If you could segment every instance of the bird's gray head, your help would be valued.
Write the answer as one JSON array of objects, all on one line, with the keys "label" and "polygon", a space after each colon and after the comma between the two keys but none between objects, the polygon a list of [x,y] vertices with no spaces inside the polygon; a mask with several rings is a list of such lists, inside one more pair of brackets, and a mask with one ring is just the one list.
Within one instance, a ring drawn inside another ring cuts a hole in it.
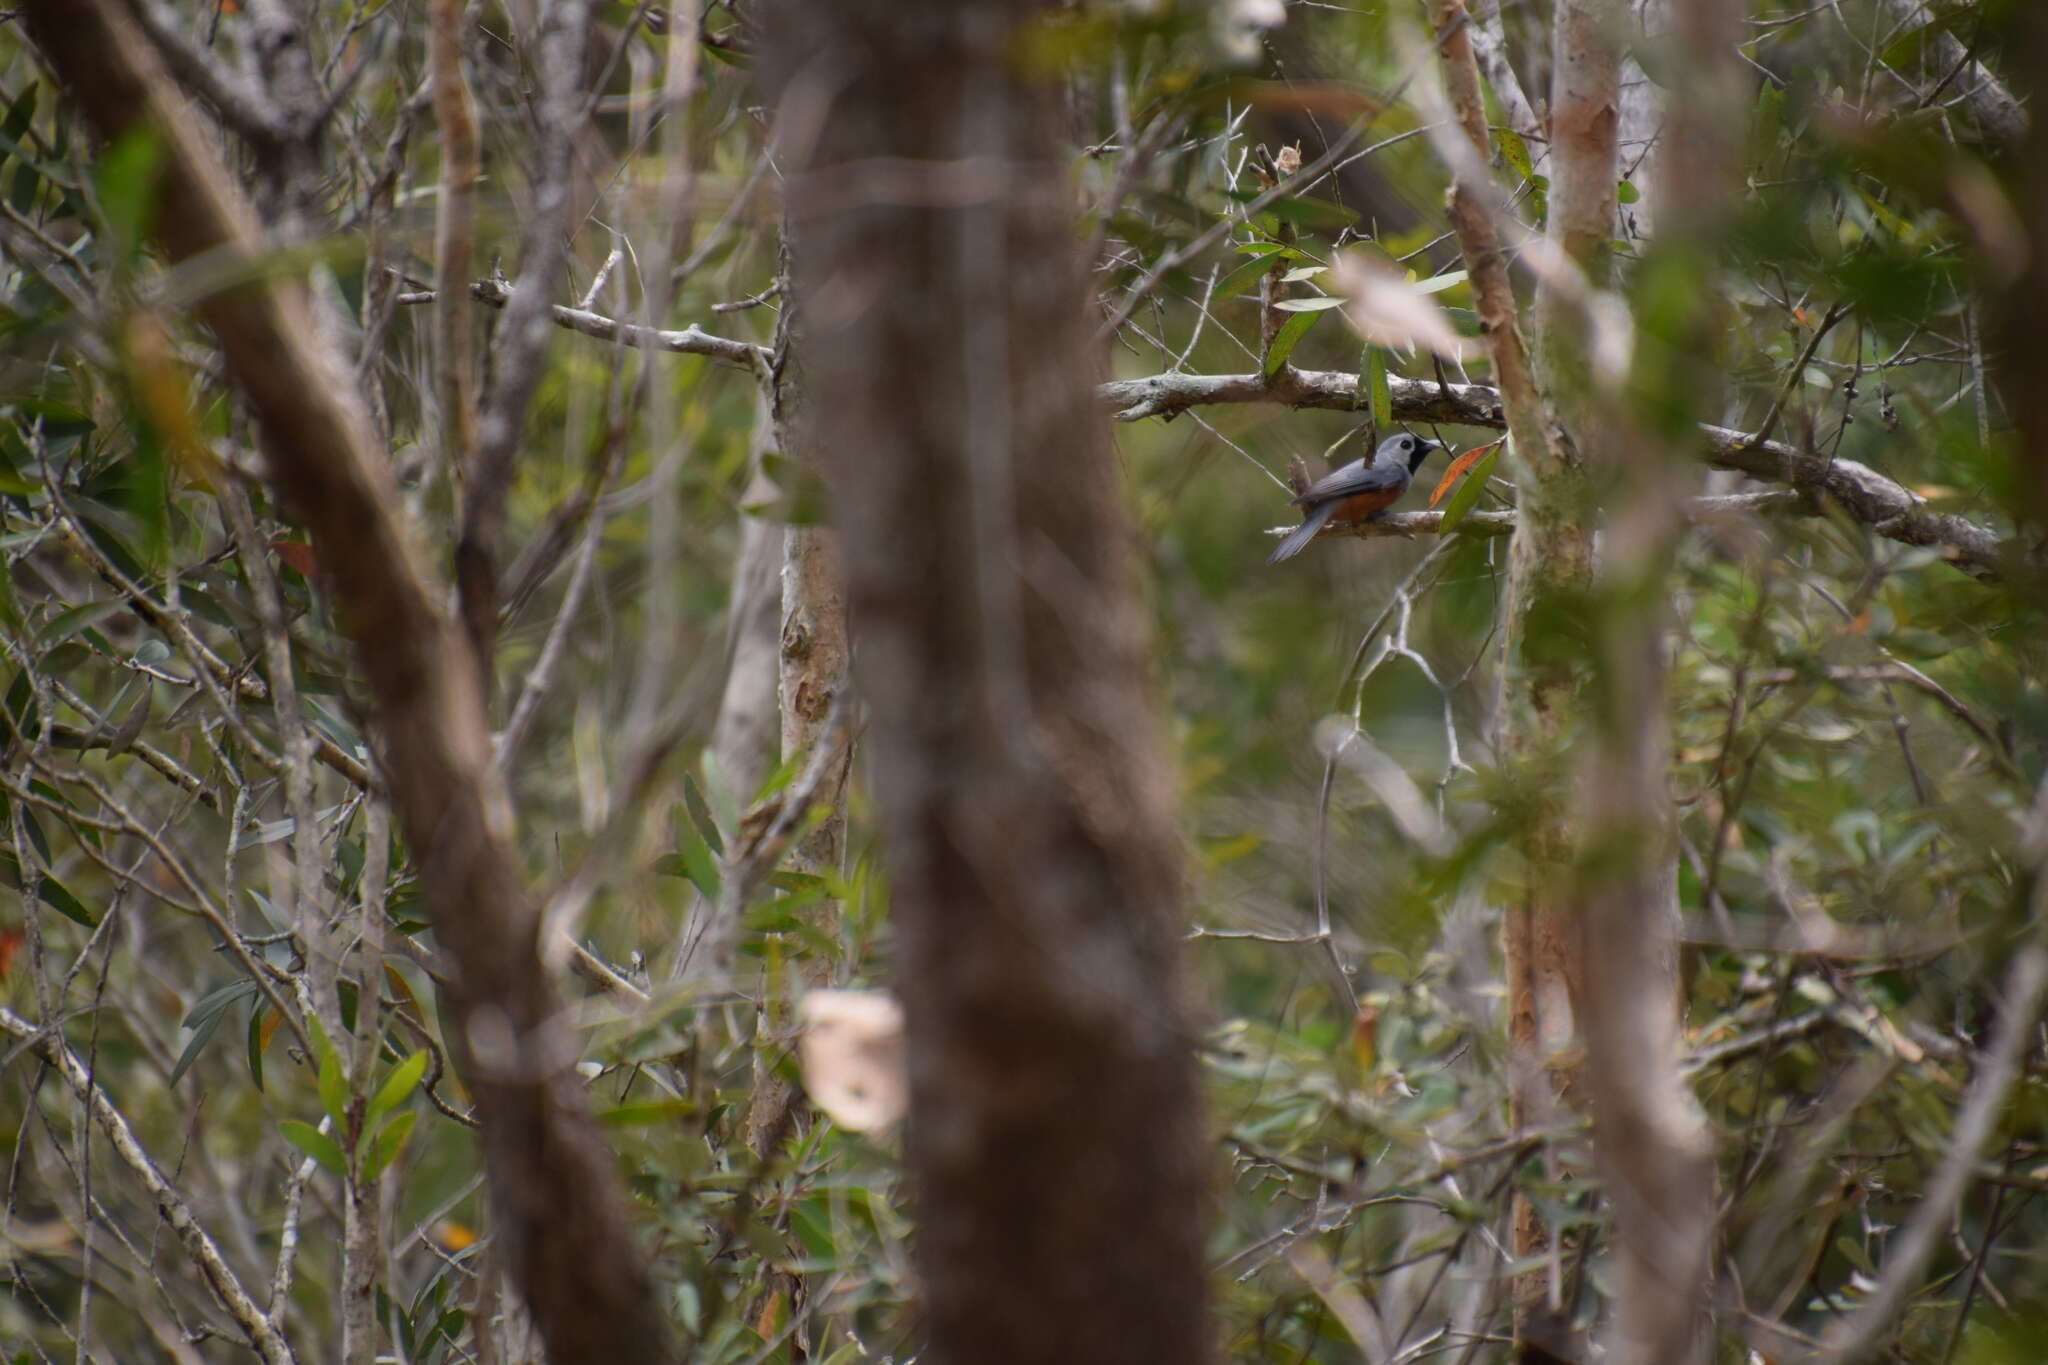
[{"label": "bird's gray head", "polygon": [[1444,448],[1437,442],[1402,431],[1381,442],[1375,453],[1375,462],[1400,463],[1412,474],[1431,453]]}]

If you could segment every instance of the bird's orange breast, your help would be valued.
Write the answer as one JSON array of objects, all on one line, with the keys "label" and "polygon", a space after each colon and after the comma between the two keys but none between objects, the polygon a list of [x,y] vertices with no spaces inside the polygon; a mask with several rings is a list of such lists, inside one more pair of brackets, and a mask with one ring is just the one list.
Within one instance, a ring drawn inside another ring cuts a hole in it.
[{"label": "bird's orange breast", "polygon": [[1371,490],[1341,499],[1332,515],[1331,520],[1338,523],[1353,523],[1367,520],[1396,501],[1403,489]]}]

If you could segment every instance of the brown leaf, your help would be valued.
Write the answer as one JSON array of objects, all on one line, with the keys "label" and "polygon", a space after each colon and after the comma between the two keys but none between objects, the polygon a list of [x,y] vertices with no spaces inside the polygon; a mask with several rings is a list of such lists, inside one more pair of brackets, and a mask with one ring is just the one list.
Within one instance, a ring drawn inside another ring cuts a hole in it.
[{"label": "brown leaf", "polygon": [[1355,1016],[1350,1040],[1354,1059],[1362,1073],[1370,1073],[1373,1069],[1377,1058],[1376,1043],[1380,1020],[1380,1010],[1373,1004],[1361,1004]]},{"label": "brown leaf", "polygon": [[1453,459],[1428,499],[1428,506],[1434,508],[1449,491],[1463,474],[1487,452],[1502,444],[1503,439],[1475,447],[1457,456]]},{"label": "brown leaf", "polygon": [[309,580],[316,575],[316,560],[313,548],[308,542],[281,540],[272,540],[270,546],[283,562]]}]

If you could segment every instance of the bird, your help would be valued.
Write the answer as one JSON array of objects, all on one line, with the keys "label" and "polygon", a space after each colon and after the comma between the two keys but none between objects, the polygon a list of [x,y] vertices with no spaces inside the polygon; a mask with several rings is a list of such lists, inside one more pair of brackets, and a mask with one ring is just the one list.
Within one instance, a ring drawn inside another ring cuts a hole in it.
[{"label": "bird", "polygon": [[1305,511],[1302,525],[1289,533],[1269,557],[1268,564],[1278,563],[1295,555],[1329,523],[1355,524],[1376,519],[1409,488],[1414,472],[1432,452],[1448,448],[1438,442],[1403,431],[1381,442],[1371,460],[1360,458],[1322,477],[1290,500]]}]

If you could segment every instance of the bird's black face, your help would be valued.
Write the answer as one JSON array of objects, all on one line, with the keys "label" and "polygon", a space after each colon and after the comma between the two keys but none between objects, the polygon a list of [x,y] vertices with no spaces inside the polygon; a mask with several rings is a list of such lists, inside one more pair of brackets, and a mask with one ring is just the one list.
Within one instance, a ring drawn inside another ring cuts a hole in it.
[{"label": "bird's black face", "polygon": [[1378,458],[1395,460],[1406,466],[1411,474],[1435,451],[1443,448],[1439,443],[1407,433],[1400,433],[1383,442],[1377,454]]}]

